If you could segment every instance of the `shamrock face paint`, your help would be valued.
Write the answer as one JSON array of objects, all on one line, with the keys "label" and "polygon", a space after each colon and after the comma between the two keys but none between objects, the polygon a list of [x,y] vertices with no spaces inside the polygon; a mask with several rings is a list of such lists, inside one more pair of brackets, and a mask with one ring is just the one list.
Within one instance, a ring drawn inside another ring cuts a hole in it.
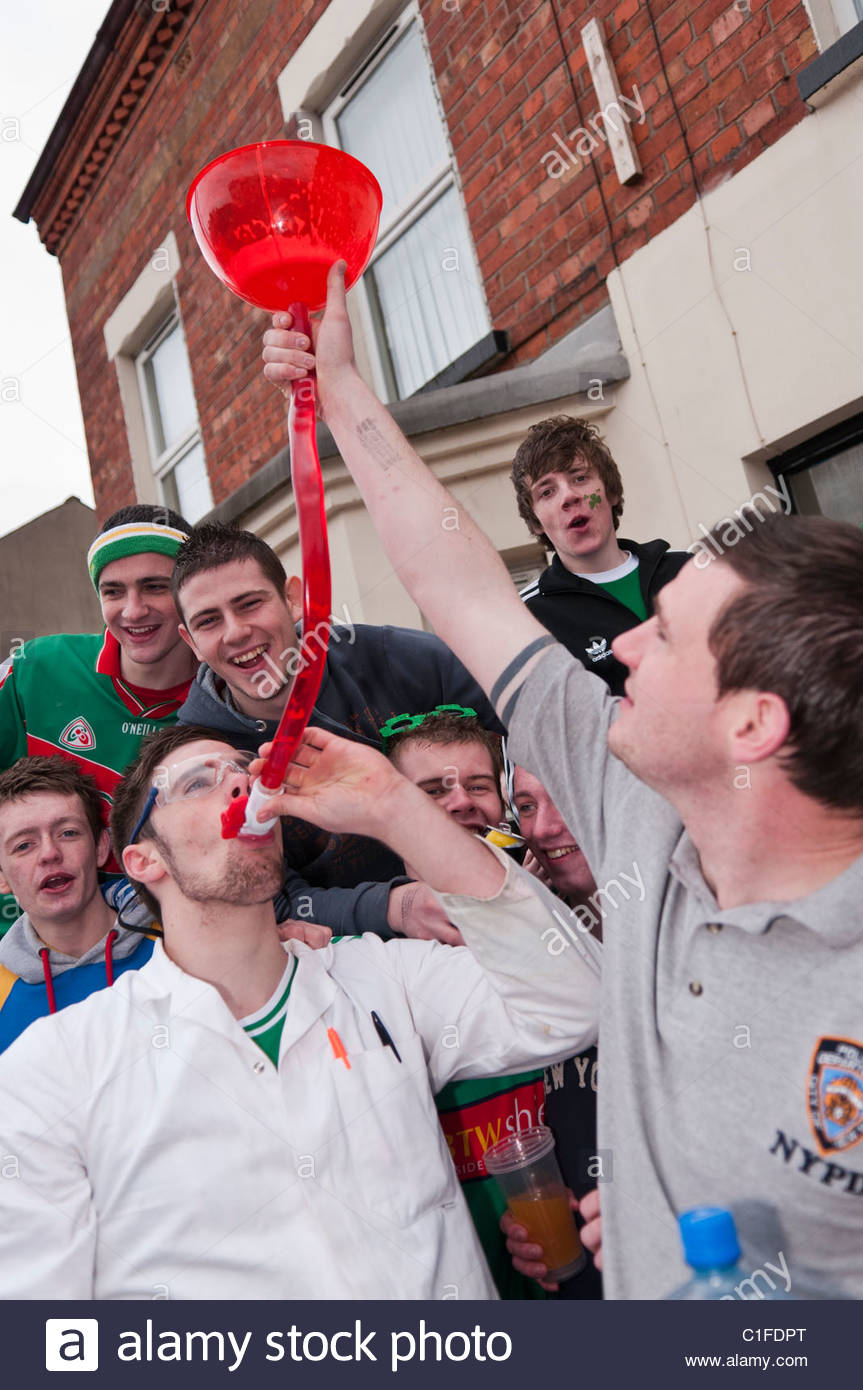
[{"label": "shamrock face paint", "polygon": [[611,568],[617,563],[612,508],[603,484],[595,470],[584,466],[577,459],[572,468],[565,471],[552,471],[538,478],[531,488],[533,510],[540,528],[548,537],[565,566],[577,570],[584,567],[584,561],[607,553],[611,556],[608,565],[603,560],[597,567]]}]

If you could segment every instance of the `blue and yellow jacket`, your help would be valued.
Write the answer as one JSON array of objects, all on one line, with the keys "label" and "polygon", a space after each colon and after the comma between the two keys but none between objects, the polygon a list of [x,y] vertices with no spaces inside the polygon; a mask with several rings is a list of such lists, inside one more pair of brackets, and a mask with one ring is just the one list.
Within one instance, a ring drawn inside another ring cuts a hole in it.
[{"label": "blue and yellow jacket", "polygon": [[22,914],[0,942],[0,1051],[4,1050],[36,1019],[58,1011],[113,983],[114,979],[127,970],[142,968],[152,954],[154,935],[116,926],[80,959],[49,949],[39,938],[27,914]]}]

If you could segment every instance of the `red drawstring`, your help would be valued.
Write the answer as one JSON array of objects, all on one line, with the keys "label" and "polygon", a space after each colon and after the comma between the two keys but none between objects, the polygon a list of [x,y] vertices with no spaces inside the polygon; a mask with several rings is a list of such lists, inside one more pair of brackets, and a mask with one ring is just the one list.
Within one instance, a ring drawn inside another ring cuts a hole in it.
[{"label": "red drawstring", "polygon": [[[50,950],[46,946],[38,950],[42,962],[50,1015],[57,1011],[53,982],[50,967]],[[107,934],[105,950],[105,962],[107,985],[112,986],[114,982],[114,974],[112,954],[113,943],[118,939],[119,933],[115,928]]]},{"label": "red drawstring", "polygon": [[45,947],[40,949],[39,954],[42,961],[49,1007],[49,1013],[52,1014],[57,1011],[49,960],[50,953],[49,948]]},{"label": "red drawstring", "polygon": [[112,929],[108,934],[106,939],[105,956],[105,963],[107,984],[108,988],[114,984],[114,975],[112,953],[112,947],[119,935],[118,931]]}]

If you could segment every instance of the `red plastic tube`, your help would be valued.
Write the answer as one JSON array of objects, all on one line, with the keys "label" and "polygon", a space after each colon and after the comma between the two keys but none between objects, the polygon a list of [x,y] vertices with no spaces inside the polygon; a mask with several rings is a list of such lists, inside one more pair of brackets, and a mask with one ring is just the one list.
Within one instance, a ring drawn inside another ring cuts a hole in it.
[{"label": "red plastic tube", "polygon": [[[323,677],[330,630],[331,602],[331,580],[323,483],[316,443],[316,388],[313,372],[306,377],[292,382],[289,421],[292,482],[297,513],[303,580],[303,617],[299,667],[270,752],[259,779],[261,792],[277,793],[285,782],[287,770],[310,718]],[[308,309],[303,303],[292,303],[293,328],[311,338]],[[265,823],[249,821],[248,815],[241,831],[247,834],[265,834]],[[241,828],[223,823],[223,837],[235,836]]]}]

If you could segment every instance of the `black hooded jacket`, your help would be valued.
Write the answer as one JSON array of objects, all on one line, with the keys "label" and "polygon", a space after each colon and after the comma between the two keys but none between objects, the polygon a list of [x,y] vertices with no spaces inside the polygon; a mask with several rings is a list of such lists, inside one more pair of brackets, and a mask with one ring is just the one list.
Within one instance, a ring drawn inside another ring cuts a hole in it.
[{"label": "black hooded jacket", "polygon": [[[604,679],[614,696],[623,695],[628,669],[614,657],[611,648],[614,638],[638,625],[639,620],[634,612],[589,578],[568,572],[556,553],[553,561],[535,582],[520,592],[522,598],[531,612],[584,666]],[[674,577],[691,557],[687,552],[670,551],[667,541],[659,539],[641,544],[619,538],[620,548],[631,552],[638,560],[639,581],[648,616],[652,615],[656,593]]]},{"label": "black hooded jacket", "polygon": [[[482,690],[445,644],[431,633],[388,626],[333,625],[321,687],[309,726],[325,728],[341,736],[382,749],[379,728],[394,715],[425,712],[440,704],[457,704],[475,709],[482,725],[499,733],[504,732]],[[276,901],[277,917],[321,922],[337,933],[373,932],[386,938],[392,935],[386,920],[390,888],[406,881],[403,862],[379,841],[354,835],[335,835],[293,818],[284,823],[286,882]],[[226,686],[206,664],[202,664],[177,717],[180,724],[199,724],[224,737],[233,747],[254,749],[274,735],[278,722],[255,719],[238,711],[227,696]]]}]

